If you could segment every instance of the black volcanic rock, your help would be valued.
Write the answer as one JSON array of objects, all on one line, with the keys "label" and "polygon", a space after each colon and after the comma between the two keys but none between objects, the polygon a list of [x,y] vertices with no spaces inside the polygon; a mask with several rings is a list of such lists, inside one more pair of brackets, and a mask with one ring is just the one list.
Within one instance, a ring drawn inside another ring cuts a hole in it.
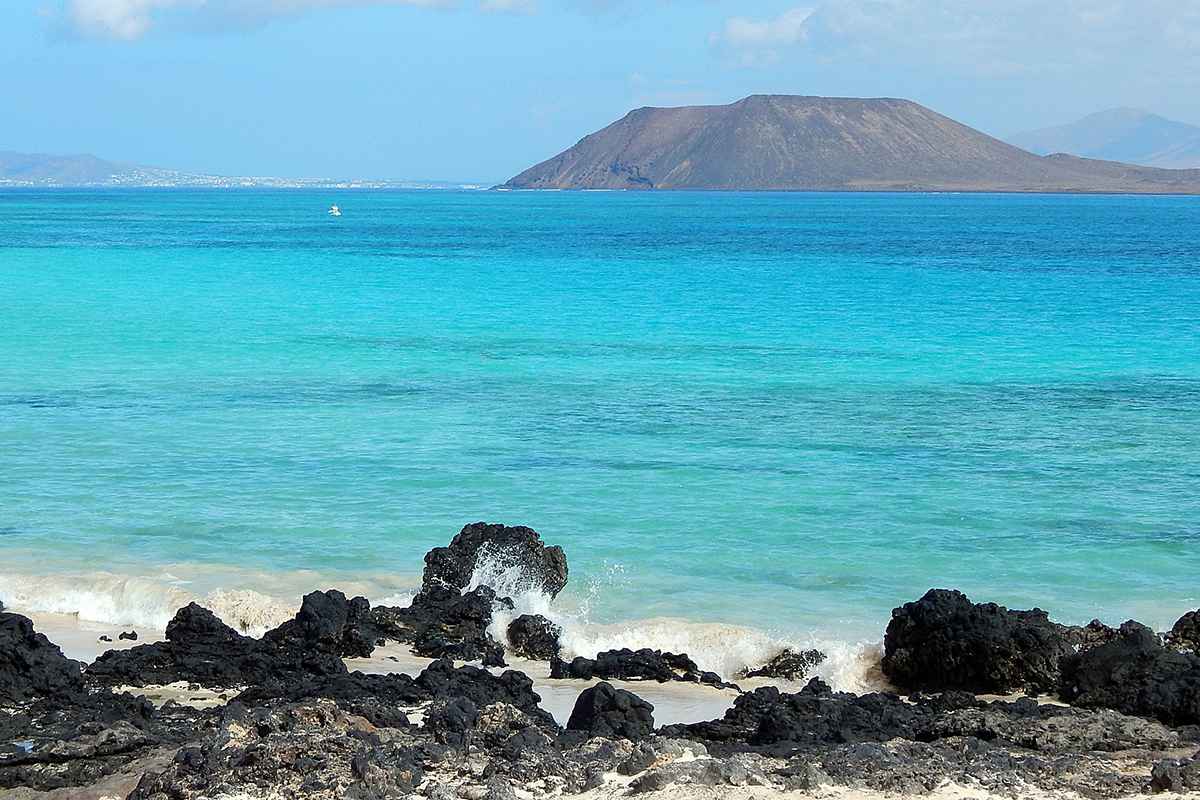
[{"label": "black volcanic rock", "polygon": [[1190,651],[1194,653],[1200,654],[1200,610],[1186,613],[1176,622],[1167,636],[1167,641],[1169,645],[1177,649]]},{"label": "black volcanic rock", "polygon": [[705,742],[713,752],[736,752],[747,748],[777,756],[833,745],[901,740],[928,742],[968,739],[1001,743],[1040,752],[1115,752],[1136,748],[1167,750],[1180,745],[1180,736],[1160,724],[1108,711],[1096,712],[1040,704],[1028,698],[1012,702],[983,703],[965,692],[950,692],[935,696],[914,695],[910,703],[891,693],[859,695],[836,692],[815,678],[799,693],[787,694],[768,686],[740,696],[721,720],[665,727],[660,734]]},{"label": "black volcanic rock", "polygon": [[259,640],[241,635],[223,623],[210,611],[192,602],[178,611],[167,627],[165,641],[104,653],[86,669],[88,681],[105,685],[158,685],[184,681],[209,687],[222,688],[291,680],[307,675],[332,675],[346,672],[345,666],[338,655],[310,645],[307,640],[281,636],[275,640]]},{"label": "black volcanic rock", "polygon": [[637,109],[611,125],[582,139],[575,146],[509,180],[507,189],[640,189],[970,191],[1032,191],[1200,193],[1200,170],[1165,170],[1059,155],[1044,157],[1028,153],[907,100],[755,95],[729,105]]},{"label": "black volcanic rock", "polygon": [[581,731],[593,736],[612,737],[636,740],[650,735],[654,731],[653,705],[634,694],[615,688],[604,681],[583,691],[576,702],[567,724],[567,730]]},{"label": "black volcanic rock", "polygon": [[569,663],[555,656],[551,660],[551,677],[557,679],[615,679],[632,681],[649,680],[660,682],[678,681],[707,684],[720,688],[737,688],[722,681],[718,674],[703,671],[685,654],[677,654],[646,648],[636,651],[625,649],[600,652],[594,660],[578,656]]},{"label": "black volcanic rock", "polygon": [[59,647],[50,642],[45,636],[35,631],[31,620],[23,616],[0,611],[0,704],[13,704],[36,698],[63,696],[80,691],[83,686],[80,663],[65,657]]},{"label": "black volcanic rock", "polygon": [[1063,661],[1060,694],[1065,701],[1081,707],[1114,709],[1125,714],[1151,716],[1171,725],[1200,725],[1200,656],[1172,650],[1164,646],[1157,634],[1145,626],[1131,621],[1122,625],[1117,638],[1107,643],[1070,656]]},{"label": "black volcanic rock", "polygon": [[435,587],[448,587],[461,590],[468,586],[481,556],[505,568],[519,571],[522,581],[552,596],[558,595],[567,582],[568,570],[565,552],[558,546],[545,546],[537,532],[530,528],[522,526],[515,527],[481,522],[465,526],[447,547],[435,548],[426,554],[423,578],[423,591]]},{"label": "black volcanic rock", "polygon": [[401,632],[382,621],[374,614],[366,598],[357,597],[349,601],[341,591],[329,590],[324,592],[313,592],[305,596],[296,617],[264,635],[263,642],[284,649],[311,650],[344,657],[369,657],[378,641],[401,636]]},{"label": "black volcanic rock", "polygon": [[826,655],[820,651],[814,649],[805,651],[798,651],[788,648],[775,656],[762,666],[754,669],[746,669],[740,673],[739,677],[752,678],[759,677],[783,679],[796,681],[808,676],[811,671],[826,660]]},{"label": "black volcanic rock", "polygon": [[562,632],[562,628],[542,615],[523,615],[518,617],[509,624],[506,633],[508,641],[514,652],[519,655],[530,659],[548,661],[558,656],[560,645],[559,638]]},{"label": "black volcanic rock", "polygon": [[430,585],[417,594],[408,608],[379,607],[372,615],[378,625],[386,626],[391,636],[410,643],[415,654],[431,658],[449,658],[462,661],[481,661],[487,666],[504,666],[504,647],[486,631],[492,620],[495,605],[507,601],[497,597],[489,586],[480,586],[466,594],[449,586]]},{"label": "black volcanic rock", "polygon": [[1058,687],[1059,660],[1075,651],[1064,628],[1050,622],[1044,610],[1013,611],[992,603],[975,604],[959,591],[931,590],[922,598],[894,610],[885,634],[885,651],[882,663],[884,674],[901,688],[935,691],[958,689],[979,693],[1004,693],[1019,689],[1050,693]]}]

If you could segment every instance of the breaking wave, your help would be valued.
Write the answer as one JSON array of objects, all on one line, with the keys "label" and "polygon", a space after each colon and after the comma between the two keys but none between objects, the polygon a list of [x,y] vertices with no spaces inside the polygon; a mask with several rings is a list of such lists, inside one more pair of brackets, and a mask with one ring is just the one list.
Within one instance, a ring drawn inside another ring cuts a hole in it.
[{"label": "breaking wave", "polygon": [[[878,688],[879,680],[871,673],[878,662],[880,646],[877,642],[839,640],[818,635],[796,636],[723,623],[660,618],[610,622],[593,620],[590,609],[605,592],[620,591],[621,569],[615,566],[577,591],[568,590],[553,600],[515,561],[501,553],[482,551],[467,589],[486,584],[513,602],[513,609],[497,606],[490,631],[497,640],[505,643],[508,624],[521,614],[541,614],[562,627],[563,658],[592,657],[605,650],[650,648],[688,654],[699,666],[733,680],[741,670],[763,664],[785,648],[822,650],[828,657],[814,672],[836,689],[861,692]],[[179,608],[193,601],[205,606],[233,628],[255,637],[293,617],[303,594],[317,588],[340,588],[349,595],[364,594],[377,604],[403,606],[410,604],[418,581],[411,581],[408,588],[365,581],[331,580],[309,572],[286,575],[221,571],[222,585],[216,585],[211,568],[177,565],[154,575],[122,575],[107,572],[39,575],[0,572],[0,601],[18,612],[70,615],[87,622],[137,626],[161,632]]]}]

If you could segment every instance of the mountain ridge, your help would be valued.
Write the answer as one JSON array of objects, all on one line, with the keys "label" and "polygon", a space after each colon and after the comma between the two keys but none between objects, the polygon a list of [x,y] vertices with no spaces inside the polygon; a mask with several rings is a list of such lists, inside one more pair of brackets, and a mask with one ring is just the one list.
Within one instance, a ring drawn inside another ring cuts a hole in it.
[{"label": "mountain ridge", "polygon": [[610,125],[583,138],[572,147],[510,179],[502,189],[648,189],[906,191],[968,191],[1200,193],[1200,170],[1170,171],[1070,157],[1042,157],[1020,149],[909,100],[898,98],[836,98],[784,95],[753,95],[728,105],[635,109]]},{"label": "mountain ridge", "polygon": [[1122,161],[1143,166],[1178,169],[1200,168],[1200,127],[1169,119],[1141,109],[1118,108],[1094,113],[1071,123],[1026,132],[1007,137],[1010,143],[1041,155],[1064,152],[1084,157]]}]

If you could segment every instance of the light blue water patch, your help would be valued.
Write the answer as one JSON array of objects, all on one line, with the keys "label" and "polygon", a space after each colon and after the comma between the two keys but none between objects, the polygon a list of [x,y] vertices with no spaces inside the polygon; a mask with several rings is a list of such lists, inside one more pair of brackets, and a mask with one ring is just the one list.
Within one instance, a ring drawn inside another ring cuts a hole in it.
[{"label": "light blue water patch", "polygon": [[891,608],[935,586],[958,586],[979,599],[1046,607],[1063,620],[1151,616],[1154,623],[1200,604],[1200,199],[1023,196],[199,191],[0,192],[0,549],[19,570],[150,570],[176,561],[337,574],[418,574],[423,554],[475,519],[531,525],[569,552],[573,592],[604,581],[592,614],[608,621],[666,615],[797,631],[877,635]]}]

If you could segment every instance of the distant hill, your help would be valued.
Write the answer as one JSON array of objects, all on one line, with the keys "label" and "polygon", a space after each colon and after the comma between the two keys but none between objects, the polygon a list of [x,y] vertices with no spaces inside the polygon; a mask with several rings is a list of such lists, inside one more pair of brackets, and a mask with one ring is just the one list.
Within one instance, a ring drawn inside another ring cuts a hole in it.
[{"label": "distant hill", "polygon": [[1136,109],[1114,109],[1093,114],[1071,124],[1019,134],[1008,139],[1013,144],[1038,154],[1068,153],[1080,156],[1164,168],[1200,168],[1200,128]]},{"label": "distant hill", "polygon": [[103,160],[91,155],[55,155],[8,152],[0,152],[0,181],[21,185],[64,185],[79,186],[121,183],[143,173],[139,168]]},{"label": "distant hill", "polygon": [[503,189],[677,189],[1085,192],[1200,193],[1200,171],[1168,171],[1061,156],[1044,158],[998,140],[911,101],[896,99],[867,99],[790,96],[752,96],[730,105],[638,109],[560,154],[512,178]]},{"label": "distant hill", "polygon": [[181,187],[248,188],[401,188],[424,189],[469,189],[486,188],[486,184],[465,184],[442,182],[302,179],[226,176],[200,174],[111,162],[92,155],[49,155],[0,151],[0,187]]}]

